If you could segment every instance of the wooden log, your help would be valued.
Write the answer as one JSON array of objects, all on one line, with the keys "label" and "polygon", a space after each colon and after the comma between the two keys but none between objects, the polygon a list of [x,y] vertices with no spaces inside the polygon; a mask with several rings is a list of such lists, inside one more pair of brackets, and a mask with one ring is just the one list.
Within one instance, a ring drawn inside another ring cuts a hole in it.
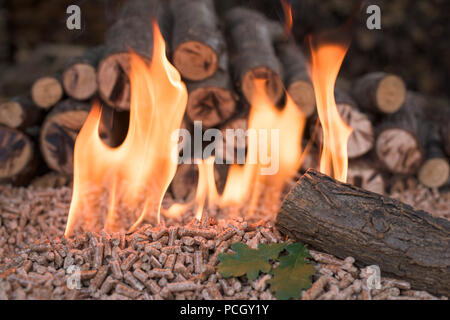
[{"label": "wooden log", "polygon": [[[92,104],[69,99],[66,99],[60,103],[48,114],[43,123],[40,134],[40,143],[41,153],[49,168],[67,176],[73,175],[73,155],[76,138],[84,123],[90,110]],[[122,142],[126,135],[128,124],[128,113],[118,112],[107,106],[102,106],[102,116],[99,131],[99,135],[105,143],[111,147],[116,147]]]},{"label": "wooden log", "polygon": [[[349,138],[347,146],[348,156],[351,159],[360,157],[370,151],[374,145],[374,132],[372,124],[368,116],[360,111],[357,106],[355,101],[348,95],[344,92],[342,90],[336,89],[335,94],[336,105],[339,113],[344,122],[353,129],[352,133]],[[316,141],[318,145],[322,145],[323,137],[323,132],[320,125],[319,128]]]},{"label": "wooden log", "polygon": [[6,5],[6,1],[1,0],[0,3],[0,64],[2,63],[11,62],[12,56],[12,37],[10,29],[10,13]]},{"label": "wooden log", "polygon": [[385,113],[389,114],[394,113],[400,109],[405,102],[406,94],[406,87],[402,79],[395,75],[382,72],[376,72],[372,73],[369,73],[358,79],[356,81],[353,86],[353,96],[361,109],[371,112]]},{"label": "wooden log", "polygon": [[380,194],[385,194],[385,181],[382,173],[378,170],[377,166],[372,163],[369,159],[358,159],[349,162],[347,180],[347,182],[357,187],[373,192]]},{"label": "wooden log", "polygon": [[191,122],[198,121],[202,121],[203,128],[209,128],[217,126],[227,121],[234,113],[236,109],[236,99],[228,72],[228,62],[226,56],[222,56],[225,61],[221,63],[223,66],[219,68],[213,76],[201,81],[186,83],[189,94],[186,112]]},{"label": "wooden log", "polygon": [[301,50],[293,43],[285,43],[277,46],[277,50],[283,67],[284,79],[284,83],[290,96],[306,117],[311,116],[315,111],[315,99],[314,90],[308,75],[307,64],[305,57]]},{"label": "wooden log", "polygon": [[449,245],[450,221],[440,218],[436,218],[423,211],[416,211],[409,206],[393,199],[339,182],[314,170],[309,170],[297,183],[286,196],[276,220],[276,226],[278,230],[294,239],[310,245],[314,248],[334,255],[340,258],[351,256],[355,258],[358,266],[376,265],[380,267],[382,275],[390,275],[409,281],[414,289],[425,290],[435,294],[450,295],[450,256]]},{"label": "wooden log", "polygon": [[173,13],[174,19],[172,43],[173,53],[173,61],[174,65],[180,72],[183,77],[189,80],[194,81],[203,80],[213,75],[219,67],[220,56],[226,51],[225,41],[219,27],[219,22],[216,14],[213,0],[171,0],[171,8]]},{"label": "wooden log", "polygon": [[104,48],[103,46],[98,46],[87,51],[83,56],[73,59],[69,62],[62,75],[62,81],[66,94],[70,97],[79,100],[86,100],[91,98],[97,91],[98,86],[97,83],[97,71],[96,69],[99,61],[103,54]]},{"label": "wooden log", "polygon": [[427,136],[425,159],[418,172],[418,178],[421,183],[429,187],[440,187],[446,184],[450,176],[450,168],[448,160],[443,151],[441,138],[438,131],[439,127],[436,125],[430,124],[429,134]]},{"label": "wooden log", "polygon": [[279,34],[278,25],[271,24],[265,17],[258,12],[243,8],[238,7],[232,9],[227,13],[225,18],[231,45],[231,59],[235,80],[248,102],[251,102],[253,91],[253,83],[254,79],[262,79],[266,80],[266,87],[269,98],[276,104],[283,95],[284,89],[281,77],[281,66],[274,49],[273,43]]},{"label": "wooden log", "polygon": [[10,183],[14,185],[24,185],[31,181],[38,166],[38,159],[35,151],[33,142],[25,134],[20,131],[6,127],[0,126],[0,183]]},{"label": "wooden log", "polygon": [[41,153],[45,161],[49,168],[70,177],[73,173],[73,156],[75,141],[78,134],[88,115],[90,108],[89,104],[68,99],[58,104],[47,116],[43,123],[40,134],[40,145]]},{"label": "wooden log", "polygon": [[248,139],[246,134],[248,127],[248,113],[243,112],[228,121],[220,127],[221,133],[223,137],[223,143],[222,148],[218,148],[215,155],[216,159],[216,163],[220,162],[228,164],[243,164],[245,161],[246,151],[248,143]]},{"label": "wooden log", "polygon": [[414,93],[408,92],[404,107],[398,112],[387,117],[380,125],[377,130],[378,132],[375,145],[376,155],[386,169],[393,173],[400,174],[415,174],[418,170],[424,160],[426,139],[428,131],[428,127],[423,118],[424,101]]},{"label": "wooden log", "polygon": [[[178,202],[188,202],[194,199],[197,189],[198,180],[199,176],[198,167],[196,164],[187,164],[183,163],[178,166],[177,171],[170,185],[170,189],[174,198]],[[215,168],[214,173],[217,188],[223,188],[224,182],[222,176],[217,168]]]},{"label": "wooden log", "polygon": [[97,74],[99,95],[107,104],[119,110],[129,110],[130,94],[130,85],[128,76],[130,71],[130,50],[132,50],[143,58],[149,60],[151,59],[153,51],[153,38],[151,22],[152,18],[161,17],[166,17],[158,12],[158,7],[159,1],[155,0],[133,0],[128,2],[117,21],[110,27],[105,36],[105,50],[104,55],[99,64]]},{"label": "wooden log", "polygon": [[16,97],[5,102],[0,105],[0,124],[11,128],[20,129],[25,129],[39,123],[42,117],[42,109],[36,106],[30,97],[28,95]]},{"label": "wooden log", "polygon": [[33,84],[31,90],[31,95],[34,102],[38,107],[48,110],[61,100],[63,96],[64,92],[60,77],[61,76],[45,76],[37,79]]},{"label": "wooden log", "polygon": [[449,156],[450,158],[450,122],[447,122],[447,124],[443,124],[440,129],[441,137],[441,138],[443,142],[443,147],[448,157]]},{"label": "wooden log", "polygon": [[319,151],[315,145],[308,141],[304,141],[303,143],[304,149],[302,156],[302,161],[300,169],[301,169],[301,172],[305,172],[309,169],[319,169],[320,159],[319,155]]}]

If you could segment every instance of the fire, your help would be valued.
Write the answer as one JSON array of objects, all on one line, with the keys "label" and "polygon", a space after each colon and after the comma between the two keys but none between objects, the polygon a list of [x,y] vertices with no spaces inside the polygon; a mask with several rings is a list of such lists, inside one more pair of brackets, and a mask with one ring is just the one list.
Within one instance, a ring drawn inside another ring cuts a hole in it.
[{"label": "fire", "polygon": [[[130,112],[130,125],[125,141],[118,148],[110,148],[101,141],[98,133],[101,115],[101,109],[98,103],[94,105],[76,141],[74,156],[74,190],[65,235],[70,236],[78,227],[87,230],[98,230],[104,228],[108,231],[125,230],[138,224],[145,218],[155,217],[159,222],[159,214],[163,197],[176,171],[177,163],[177,141],[172,139],[172,132],[180,127],[187,103],[187,91],[178,72],[168,61],[165,54],[165,44],[156,22],[153,27],[154,35],[154,49],[152,63],[149,65],[136,54],[131,54],[131,68],[130,77],[131,89]],[[103,202],[108,208],[102,208]],[[107,201],[102,201],[106,195]]]},{"label": "fire", "polygon": [[340,116],[337,109],[334,97],[334,88],[336,79],[341,65],[345,56],[348,46],[334,43],[325,43],[321,42],[316,39],[310,38],[311,56],[311,67],[310,74],[315,93],[317,109],[323,132],[323,142],[320,160],[320,171],[331,176],[340,181],[346,182],[348,166],[347,143],[352,131],[350,127],[346,125]]},{"label": "fire", "polygon": [[[136,228],[143,220],[155,220],[159,223],[161,210],[166,217],[177,217],[194,207],[195,218],[200,220],[205,212],[218,208],[230,213],[245,213],[247,217],[259,212],[258,208],[263,208],[264,214],[277,212],[285,184],[293,179],[301,165],[302,155],[302,140],[306,118],[287,93],[284,107],[275,106],[267,94],[265,80],[255,79],[248,122],[246,162],[242,165],[231,165],[223,193],[219,194],[216,188],[214,173],[214,157],[204,160],[198,160],[199,176],[196,196],[190,203],[174,204],[166,210],[161,208],[163,199],[177,169],[178,151],[178,136],[173,135],[181,126],[187,103],[187,91],[178,72],[167,60],[164,40],[157,25],[154,23],[154,49],[152,61],[149,65],[136,54],[131,53],[130,70],[131,97],[129,130],[123,144],[116,148],[107,147],[100,138],[99,129],[102,112],[100,105],[95,103],[76,141],[74,159],[74,190],[65,234],[70,237],[77,229],[88,230],[124,231]],[[312,65],[311,76],[315,91],[319,116],[324,132],[324,143],[320,163],[321,171],[334,176],[344,182],[347,174],[347,141],[351,132],[339,116],[334,99],[334,84],[347,48],[337,45],[319,45],[312,48]],[[289,17],[293,18],[289,9]]]},{"label": "fire", "polygon": [[248,151],[246,162],[243,166],[234,165],[230,168],[224,191],[221,198],[221,207],[232,206],[241,207],[248,202],[247,215],[251,215],[255,210],[257,205],[261,200],[261,196],[264,191],[264,202],[263,207],[271,206],[275,209],[278,205],[280,196],[285,183],[294,177],[301,164],[300,160],[302,151],[301,144],[306,118],[287,94],[284,109],[278,109],[270,100],[266,92],[264,80],[254,79],[255,90],[252,98],[249,119],[249,134]]},{"label": "fire", "polygon": [[292,6],[286,1],[288,0],[281,0],[281,2],[285,18],[285,33],[288,37],[292,31],[293,23]]}]

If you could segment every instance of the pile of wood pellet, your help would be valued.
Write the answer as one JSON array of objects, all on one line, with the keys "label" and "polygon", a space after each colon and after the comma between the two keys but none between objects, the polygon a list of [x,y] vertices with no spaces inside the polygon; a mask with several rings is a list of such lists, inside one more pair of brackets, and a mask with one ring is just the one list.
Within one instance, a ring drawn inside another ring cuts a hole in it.
[{"label": "pile of wood pellet", "polygon": [[[184,226],[158,226],[144,225],[131,234],[115,233],[85,233],[70,239],[64,238],[63,234],[71,193],[71,188],[52,189],[14,188],[2,186],[0,192],[0,299],[275,299],[265,282],[271,275],[261,275],[256,281],[249,281],[244,277],[224,279],[215,270],[220,252],[231,252],[230,245],[240,240],[255,249],[259,243],[267,243],[285,241],[270,221],[246,222],[241,218],[216,220],[212,218],[199,222],[195,220]],[[302,294],[303,299],[439,299],[426,292],[413,290],[408,282],[382,277],[380,289],[367,289],[368,270],[357,268],[353,257],[341,260],[327,254],[309,250],[317,271],[312,288]],[[73,266],[79,267],[80,289],[69,289],[67,285],[72,279]]]},{"label": "pile of wood pellet", "polygon": [[428,188],[423,185],[413,178],[410,178],[405,181],[400,181],[391,188],[391,197],[412,206],[416,209],[423,210],[431,214],[436,217],[450,219],[450,190],[441,188]]}]

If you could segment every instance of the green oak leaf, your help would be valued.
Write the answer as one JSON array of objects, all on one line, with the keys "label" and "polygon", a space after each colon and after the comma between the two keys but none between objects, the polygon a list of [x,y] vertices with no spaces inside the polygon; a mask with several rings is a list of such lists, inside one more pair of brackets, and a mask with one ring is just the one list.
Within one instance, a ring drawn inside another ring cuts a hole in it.
[{"label": "green oak leaf", "polygon": [[234,276],[235,277],[246,275],[249,280],[255,280],[260,272],[268,273],[271,268],[269,261],[271,259],[276,259],[281,251],[282,251],[286,248],[287,244],[283,243],[277,244],[259,244],[257,249],[250,248],[245,244],[241,242],[238,242],[231,245],[231,249],[235,252],[230,254],[226,253],[220,253],[218,256],[220,263],[217,268],[218,272],[225,278]]},{"label": "green oak leaf", "polygon": [[271,287],[270,288],[277,298],[284,300],[291,298],[295,299],[299,298],[302,290],[307,289],[311,286],[311,277],[315,272],[315,268],[304,259],[310,256],[305,246],[301,243],[287,245],[286,249],[289,254],[278,259],[280,263],[278,267],[272,270],[271,274],[274,275],[272,279],[267,280]]}]

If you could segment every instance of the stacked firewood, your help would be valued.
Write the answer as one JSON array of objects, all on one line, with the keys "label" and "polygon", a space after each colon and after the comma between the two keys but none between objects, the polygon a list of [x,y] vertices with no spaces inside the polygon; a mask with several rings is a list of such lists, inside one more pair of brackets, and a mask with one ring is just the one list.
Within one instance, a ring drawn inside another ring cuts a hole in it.
[{"label": "stacked firewood", "polygon": [[[183,126],[191,130],[195,121],[202,121],[203,129],[246,128],[253,78],[265,79],[268,94],[275,105],[284,100],[285,89],[307,117],[310,124],[305,136],[307,155],[302,169],[316,167],[322,136],[315,109],[314,91],[308,76],[306,59],[302,51],[286,36],[282,23],[269,20],[259,12],[235,6],[219,18],[212,0],[187,0],[157,1],[131,0],[126,2],[120,14],[106,34],[104,44],[89,50],[82,56],[69,62],[61,73],[39,78],[26,94],[12,99],[0,105],[0,182],[25,185],[35,177],[39,163],[43,160],[48,168],[69,177],[73,171],[73,154],[75,139],[87,116],[94,99],[101,99],[103,108],[100,133],[106,144],[114,147],[122,142],[126,134],[130,106],[129,57],[131,49],[149,62],[152,58],[153,42],[151,18],[157,19],[166,42],[168,56],[185,81],[189,95]],[[357,79],[348,90],[336,88],[336,99],[338,108],[345,122],[354,129],[348,145],[350,163],[349,182],[381,194],[400,177],[415,175],[425,186],[436,187],[446,185],[449,179],[450,133],[450,109],[438,110],[428,105],[425,98],[414,92],[408,91],[402,79],[395,75],[382,72],[374,72]],[[176,181],[195,183],[195,169],[185,167]],[[218,156],[227,159],[226,150]]]}]

